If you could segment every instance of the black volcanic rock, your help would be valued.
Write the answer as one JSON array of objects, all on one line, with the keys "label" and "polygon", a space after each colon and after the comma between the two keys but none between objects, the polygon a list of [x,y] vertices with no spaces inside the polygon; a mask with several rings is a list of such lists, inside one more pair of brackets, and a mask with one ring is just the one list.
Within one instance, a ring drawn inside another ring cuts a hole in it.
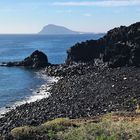
[{"label": "black volcanic rock", "polygon": [[106,43],[106,47],[105,51],[103,55],[103,59],[104,61],[109,63],[109,66],[113,67],[124,66],[128,65],[128,66],[132,65],[133,66],[139,66],[140,64],[140,22],[138,23],[136,23],[128,27],[121,26],[120,28],[116,28],[108,32],[108,33],[104,38],[104,39]]},{"label": "black volcanic rock", "polygon": [[99,39],[100,40],[93,40],[80,43],[79,43],[72,47],[68,51],[68,56],[66,61],[67,63],[78,62],[93,62],[95,58],[98,58],[103,59],[104,62],[107,62],[110,67],[130,66],[140,66],[140,22],[138,22],[127,27],[123,26],[119,27],[120,28],[115,28],[109,31],[104,37]]},{"label": "black volcanic rock", "polygon": [[56,118],[84,118],[96,116],[108,113],[108,112],[129,111],[135,111],[137,104],[140,104],[140,93],[139,95],[140,87],[140,69],[135,67],[108,68],[96,67],[92,65],[86,64],[75,64],[77,65],[70,66],[66,71],[65,77],[61,78],[57,83],[52,86],[49,92],[51,93],[49,97],[36,102],[19,106],[15,109],[5,114],[3,118],[0,118],[0,134],[4,134],[8,133],[12,129],[20,126],[37,125]]},{"label": "black volcanic rock", "polygon": [[112,67],[117,67],[124,66],[128,64],[129,64],[130,50],[129,46],[127,44],[123,43],[117,43],[113,45],[108,49],[109,48],[107,48],[104,54],[104,61],[107,62],[108,62],[109,66]]},{"label": "black volcanic rock", "polygon": [[35,68],[33,69],[41,68],[45,67],[49,65],[47,56],[42,52],[37,50],[35,51],[28,57],[24,59],[21,63],[21,65],[25,66],[26,67]]},{"label": "black volcanic rock", "polygon": [[94,62],[95,57],[96,58],[99,58],[100,57],[100,53],[103,52],[104,48],[99,45],[101,43],[100,40],[96,41],[97,40],[89,40],[91,41],[81,42],[83,43],[78,43],[72,47],[67,51],[68,55],[66,62],[66,63],[77,62]]},{"label": "black volcanic rock", "polygon": [[42,52],[37,50],[33,52],[30,56],[26,58],[22,61],[18,62],[13,62],[3,63],[2,66],[6,66],[10,67],[15,66],[22,66],[33,69],[38,69],[43,68],[49,65],[51,65],[48,61],[48,60],[47,56]]}]

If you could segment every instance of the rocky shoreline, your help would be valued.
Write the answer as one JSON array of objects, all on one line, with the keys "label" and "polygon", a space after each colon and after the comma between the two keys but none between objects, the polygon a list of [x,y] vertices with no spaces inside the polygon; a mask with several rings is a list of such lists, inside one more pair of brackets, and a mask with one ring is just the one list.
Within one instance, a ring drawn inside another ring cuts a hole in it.
[{"label": "rocky shoreline", "polygon": [[[139,55],[140,45],[139,37],[140,33],[140,23],[136,23],[128,27],[124,27],[116,28],[110,31],[102,38],[98,40],[93,40],[79,43],[69,49],[67,59],[65,64],[59,65],[53,65],[49,63],[46,56],[42,52],[36,51],[30,56],[23,61],[17,63],[11,63],[10,62],[10,66],[23,66],[29,68],[36,68],[34,69],[45,68],[41,72],[49,76],[57,76],[61,77],[59,81],[55,84],[54,84],[50,90],[51,95],[47,98],[29,104],[25,104],[18,107],[10,112],[6,113],[4,117],[0,119],[0,133],[5,135],[9,135],[11,130],[16,127],[27,125],[35,126],[52,119],[63,117],[64,118],[68,117],[73,119],[78,118],[90,117],[97,116],[110,112],[124,111],[128,111],[135,112],[136,108],[140,103],[140,67],[140,59]],[[42,57],[40,59],[40,53]]]},{"label": "rocky shoreline", "polygon": [[14,110],[9,111],[11,112],[6,113],[4,117],[0,119],[0,133],[5,134],[9,133],[11,129],[19,126],[30,125],[38,125],[48,120],[52,120],[53,119],[62,117],[75,118],[90,117],[103,114],[114,111],[114,112],[119,111],[135,111],[136,107],[140,100],[140,95],[139,93],[140,89],[139,84],[140,86],[140,69],[135,67],[128,67],[116,68],[114,69],[105,67],[105,68],[96,67],[92,65],[87,64],[79,64],[70,67],[75,67],[75,72],[71,74],[72,73],[67,73],[67,75],[62,78],[50,89],[51,95],[47,98],[43,99],[40,101],[34,102],[29,104],[25,104],[18,107]]},{"label": "rocky shoreline", "polygon": [[23,105],[27,103],[30,103],[41,100],[41,99],[49,97],[51,93],[50,94],[49,90],[52,86],[53,84],[57,83],[57,82],[59,79],[59,77],[51,77],[44,74],[41,73],[43,72],[39,72],[36,74],[39,74],[44,81],[44,78],[47,82],[40,86],[39,88],[32,90],[32,94],[24,99],[19,101],[14,102],[14,104],[0,108],[0,118],[4,117],[6,113],[14,109],[16,109],[17,106],[19,106]]}]

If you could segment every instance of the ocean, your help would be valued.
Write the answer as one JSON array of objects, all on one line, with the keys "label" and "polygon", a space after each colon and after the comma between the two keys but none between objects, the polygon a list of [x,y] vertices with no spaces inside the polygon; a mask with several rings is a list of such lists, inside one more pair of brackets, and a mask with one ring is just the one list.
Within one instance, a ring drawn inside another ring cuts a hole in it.
[{"label": "ocean", "polygon": [[[19,61],[30,55],[33,51],[38,50],[43,51],[48,57],[49,62],[55,64],[59,64],[64,63],[67,56],[66,50],[69,48],[73,45],[78,42],[84,41],[92,39],[97,39],[101,37],[103,35],[87,34],[89,35],[83,34],[79,35],[27,35],[0,35],[0,62]],[[34,101],[38,99],[40,99],[47,95],[43,92],[39,91],[45,89],[46,83],[50,84],[54,79],[45,75],[41,75],[39,72],[19,67],[0,67],[0,113],[3,113],[3,110],[12,106],[24,103],[27,101]]]}]

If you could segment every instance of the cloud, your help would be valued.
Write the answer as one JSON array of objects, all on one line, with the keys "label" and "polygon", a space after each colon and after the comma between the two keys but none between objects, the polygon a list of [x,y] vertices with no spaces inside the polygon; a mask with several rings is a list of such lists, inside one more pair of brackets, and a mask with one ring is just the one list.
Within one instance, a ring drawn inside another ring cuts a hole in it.
[{"label": "cloud", "polygon": [[60,13],[66,13],[70,14],[74,11],[70,10],[58,10],[55,12]]},{"label": "cloud", "polygon": [[93,15],[89,13],[85,13],[85,14],[82,15],[86,17],[91,17]]},{"label": "cloud", "polygon": [[119,6],[123,7],[130,6],[135,6],[140,5],[140,0],[100,0],[98,1],[93,1],[95,2],[91,1],[93,2],[89,1],[77,2],[72,1],[66,2],[54,2],[53,5],[62,6],[91,6],[106,7],[121,7]]}]

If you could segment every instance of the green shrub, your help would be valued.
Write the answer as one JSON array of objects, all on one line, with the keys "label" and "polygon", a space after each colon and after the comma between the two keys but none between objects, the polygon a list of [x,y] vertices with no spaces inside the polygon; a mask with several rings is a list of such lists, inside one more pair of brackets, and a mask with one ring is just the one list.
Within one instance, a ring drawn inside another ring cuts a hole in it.
[{"label": "green shrub", "polygon": [[78,128],[75,128],[66,132],[62,135],[59,135],[59,137],[63,140],[130,140],[128,139],[135,140],[140,140],[140,124],[136,124],[131,122],[124,122],[118,121],[120,122],[115,122],[107,120],[99,123],[92,123],[84,125]]},{"label": "green shrub", "polygon": [[[128,120],[126,116],[122,120],[122,114],[119,115],[115,114],[115,117],[118,117],[118,121],[114,121],[113,118],[113,114],[108,114],[103,116],[100,122],[95,123],[94,124],[91,118],[91,122],[85,123],[85,121],[81,119],[77,120],[72,120],[65,118],[60,118],[50,121],[47,122],[39,126],[35,127],[28,127],[30,126],[20,127],[16,128],[11,131],[12,136],[16,139],[25,140],[33,140],[37,139],[52,140],[131,140],[140,140],[140,117],[138,116],[137,115],[133,121],[129,120]],[[80,126],[79,124],[78,122],[80,122]]]},{"label": "green shrub", "polygon": [[14,128],[15,129],[11,130],[11,135],[15,138],[23,140],[27,139],[31,140],[32,139],[34,140],[35,137],[41,137],[43,136],[48,139],[51,140],[58,139],[56,138],[57,136],[57,132],[59,132],[64,131],[70,127],[72,127],[77,124],[72,122],[67,118],[57,118],[59,119],[55,119],[51,121],[49,121],[39,126],[35,127],[31,127],[27,126]]},{"label": "green shrub", "polygon": [[32,133],[36,130],[35,129],[34,127],[24,126],[25,127],[21,127],[13,128],[15,129],[11,130],[11,134],[14,138],[21,139],[27,139],[25,140],[29,139],[33,138],[33,137]]}]

